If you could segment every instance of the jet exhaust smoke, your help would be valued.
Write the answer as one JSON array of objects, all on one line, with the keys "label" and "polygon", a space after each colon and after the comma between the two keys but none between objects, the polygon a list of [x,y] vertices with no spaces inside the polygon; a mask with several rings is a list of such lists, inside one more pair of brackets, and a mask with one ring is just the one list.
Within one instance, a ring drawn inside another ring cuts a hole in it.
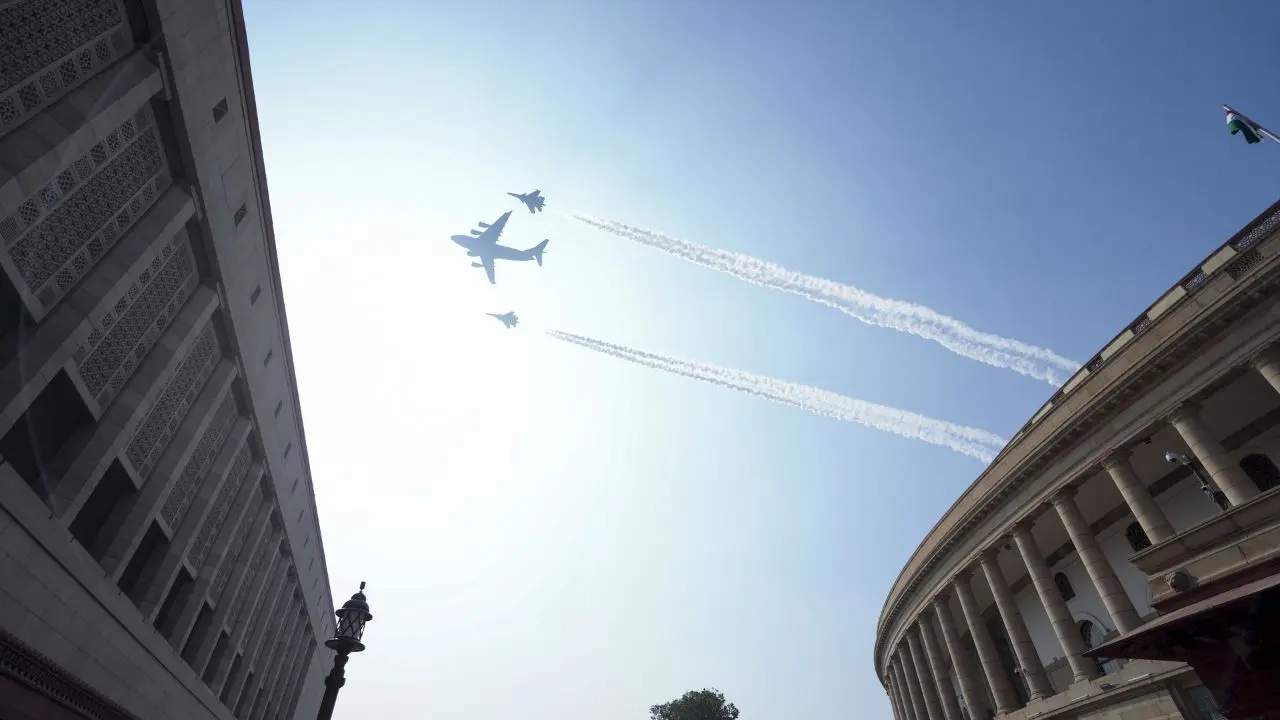
[{"label": "jet exhaust smoke", "polygon": [[987,431],[931,418],[907,411],[851,398],[834,392],[733,369],[651,353],[555,329],[546,329],[546,333],[554,338],[644,366],[734,389],[739,391],[818,414],[941,446],[989,463],[1006,442],[1003,438]]},{"label": "jet exhaust smoke", "polygon": [[1081,365],[1048,349],[974,329],[962,322],[922,305],[881,297],[852,286],[790,270],[770,262],[740,253],[717,249],[624,224],[579,213],[565,213],[570,218],[629,240],[660,250],[695,264],[722,272],[756,285],[794,294],[839,310],[867,324],[906,332],[937,343],[961,356],[1000,368],[1007,369],[1059,386]]}]

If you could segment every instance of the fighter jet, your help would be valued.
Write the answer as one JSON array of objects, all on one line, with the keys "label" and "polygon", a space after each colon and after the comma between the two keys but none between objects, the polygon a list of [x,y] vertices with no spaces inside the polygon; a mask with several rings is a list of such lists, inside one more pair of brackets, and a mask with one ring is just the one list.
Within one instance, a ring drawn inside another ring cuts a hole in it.
[{"label": "fighter jet", "polygon": [[515,312],[508,312],[503,314],[487,313],[485,314],[500,320],[507,329],[514,328],[518,323],[518,318]]},{"label": "fighter jet", "polygon": [[517,198],[527,206],[531,214],[543,210],[545,203],[545,197],[540,195],[540,190],[536,189],[530,193],[525,194],[515,193],[507,193],[510,195]]},{"label": "fighter jet", "polygon": [[478,258],[479,262],[473,262],[472,267],[483,267],[491,284],[496,284],[494,263],[496,259],[523,261],[535,260],[541,267],[544,252],[549,240],[544,240],[532,248],[524,250],[498,245],[497,242],[512,212],[508,211],[502,215],[491,225],[483,222],[477,223],[481,229],[473,229],[470,235],[454,235],[450,238],[468,251],[467,256]]}]

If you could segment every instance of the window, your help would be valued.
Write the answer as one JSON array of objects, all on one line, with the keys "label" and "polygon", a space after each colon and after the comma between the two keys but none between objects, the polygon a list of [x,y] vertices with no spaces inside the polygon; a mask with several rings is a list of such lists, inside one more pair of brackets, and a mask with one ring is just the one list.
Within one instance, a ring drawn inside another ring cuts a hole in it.
[{"label": "window", "polygon": [[234,212],[233,220],[235,225],[238,227],[248,214],[247,205],[243,204]]},{"label": "window", "polygon": [[295,478],[295,480],[293,484],[292,483],[291,493],[296,491],[298,487],[300,480],[300,478]]},{"label": "window", "polygon": [[1064,573],[1059,572],[1054,575],[1053,579],[1060,595],[1064,601],[1068,601],[1074,598],[1076,594],[1072,585],[1067,577]]},{"label": "window", "polygon": [[292,445],[290,442],[287,446],[283,454],[283,458],[287,459],[290,455],[292,450]]},{"label": "window", "polygon": [[251,305],[255,305],[260,297],[262,291],[260,286],[256,286],[251,294],[250,299]]},{"label": "window", "polygon": [[1265,492],[1280,486],[1280,471],[1275,464],[1267,455],[1254,453],[1246,456],[1240,460],[1239,466],[1252,481],[1260,492]]},{"label": "window", "polygon": [[1136,521],[1129,524],[1125,531],[1125,535],[1128,543],[1134,552],[1140,551],[1148,547],[1152,544],[1141,525]]},{"label": "window", "polygon": [[273,350],[269,350],[265,356],[263,362],[263,366],[265,367],[269,365],[273,357]]},{"label": "window", "polygon": [[297,520],[299,522],[301,521],[303,517],[305,512],[305,508],[301,510],[300,511]]},{"label": "window", "polygon": [[284,402],[283,400],[279,400],[277,405],[274,411],[274,416],[278,418],[283,408]]},{"label": "window", "polygon": [[226,98],[224,97],[215,104],[212,111],[213,119],[215,123],[219,122],[229,113],[229,106]]}]

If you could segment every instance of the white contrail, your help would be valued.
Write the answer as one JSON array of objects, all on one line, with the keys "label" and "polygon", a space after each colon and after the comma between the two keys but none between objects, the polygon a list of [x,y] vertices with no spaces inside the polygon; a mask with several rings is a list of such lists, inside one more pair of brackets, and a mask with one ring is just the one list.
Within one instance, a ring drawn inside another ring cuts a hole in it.
[{"label": "white contrail", "polygon": [[739,253],[713,248],[624,224],[579,213],[565,213],[567,217],[644,245],[658,249],[698,265],[722,272],[756,285],[795,294],[839,310],[868,324],[905,332],[933,341],[962,356],[997,367],[1008,369],[1059,386],[1081,365],[1048,349],[977,330],[960,321],[918,304],[881,297],[852,286],[790,270],[770,262]]},{"label": "white contrail", "polygon": [[546,333],[552,337],[641,365],[735,389],[753,395],[836,419],[858,423],[869,427],[945,447],[988,463],[1007,442],[1002,438],[985,430],[955,424],[906,411],[856,399],[825,390],[742,371],[647,352],[549,328]]}]

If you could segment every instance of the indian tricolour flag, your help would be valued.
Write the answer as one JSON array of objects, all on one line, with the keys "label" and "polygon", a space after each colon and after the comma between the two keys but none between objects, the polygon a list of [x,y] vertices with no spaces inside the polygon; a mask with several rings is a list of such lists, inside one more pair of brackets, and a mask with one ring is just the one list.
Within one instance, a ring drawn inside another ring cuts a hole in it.
[{"label": "indian tricolour flag", "polygon": [[1231,134],[1242,134],[1249,144],[1259,143],[1264,137],[1280,143],[1280,138],[1229,106],[1223,105],[1226,116],[1227,126]]}]

